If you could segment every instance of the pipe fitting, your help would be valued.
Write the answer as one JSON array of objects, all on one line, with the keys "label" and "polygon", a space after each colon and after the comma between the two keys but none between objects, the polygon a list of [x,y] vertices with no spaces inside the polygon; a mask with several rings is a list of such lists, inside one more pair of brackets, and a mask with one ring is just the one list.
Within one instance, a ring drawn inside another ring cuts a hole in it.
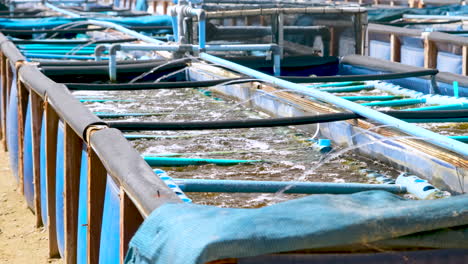
[{"label": "pipe fitting", "polygon": [[117,80],[117,60],[116,55],[117,51],[121,50],[121,45],[119,44],[114,44],[110,46],[109,51],[109,77],[111,82],[116,82]]},{"label": "pipe fitting", "polygon": [[102,44],[97,46],[96,46],[94,51],[95,59],[96,61],[100,61],[101,59],[102,54],[107,50],[108,45],[104,44]]},{"label": "pipe fitting", "polygon": [[115,55],[116,55],[117,51],[120,51],[121,49],[121,45],[119,44],[114,44],[110,46],[109,50],[109,54],[110,56]]}]

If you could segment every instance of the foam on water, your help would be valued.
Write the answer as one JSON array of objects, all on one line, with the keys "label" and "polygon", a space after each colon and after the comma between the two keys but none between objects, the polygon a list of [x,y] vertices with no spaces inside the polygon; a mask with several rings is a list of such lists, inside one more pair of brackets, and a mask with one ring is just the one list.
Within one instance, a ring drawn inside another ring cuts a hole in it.
[{"label": "foam on water", "polygon": [[[192,153],[182,157],[263,160],[267,162],[229,166],[219,166],[211,165],[161,168],[174,178],[218,179],[272,181],[296,181],[305,177],[309,181],[344,182],[367,182],[368,178],[360,176],[359,169],[368,168],[381,171],[396,177],[399,172],[384,165],[377,164],[351,153],[346,153],[343,157],[332,159],[322,166],[316,168],[324,157],[311,147],[312,143],[306,140],[312,137],[315,131],[304,131],[297,128],[284,127],[256,128],[192,131],[158,131],[132,132],[131,134],[174,136],[170,138],[161,138],[132,140],[131,144],[143,155],[154,155],[164,153]],[[159,115],[119,118],[113,120],[142,121],[182,121],[221,120],[267,118],[266,114],[249,109],[236,102],[227,99],[217,100],[205,95],[194,89],[166,89],[168,90],[73,92],[77,96],[102,96],[131,101],[98,103],[84,102],[93,112],[142,112],[159,113]],[[196,203],[235,207],[259,207],[298,197],[302,195],[205,193],[187,193]]]}]

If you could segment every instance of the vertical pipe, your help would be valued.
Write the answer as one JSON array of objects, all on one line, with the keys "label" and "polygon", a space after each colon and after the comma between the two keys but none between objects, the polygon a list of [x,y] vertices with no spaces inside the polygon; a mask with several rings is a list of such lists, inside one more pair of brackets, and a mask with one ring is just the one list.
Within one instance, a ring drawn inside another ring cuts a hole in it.
[{"label": "vertical pipe", "polygon": [[119,44],[114,44],[110,46],[109,51],[109,77],[111,82],[116,82],[117,80],[117,51],[121,50],[121,45]]},{"label": "vertical pipe", "polygon": [[177,41],[179,39],[178,30],[178,25],[177,16],[172,16],[171,14],[172,26],[174,37],[174,39]]},{"label": "vertical pipe", "polygon": [[108,68],[109,74],[109,78],[111,82],[116,82],[117,78],[117,69],[116,64],[117,64],[116,60],[116,56],[115,54],[111,54],[109,57],[109,70]]},{"label": "vertical pipe", "polygon": [[206,45],[206,22],[205,18],[202,18],[198,21],[199,25],[199,43],[200,51],[203,53]]},{"label": "vertical pipe", "polygon": [[279,54],[273,54],[274,66],[273,70],[274,74],[274,76],[280,76],[281,74],[281,64],[280,66],[281,60],[281,55]]},{"label": "vertical pipe", "polygon": [[457,98],[459,98],[459,83],[456,81],[454,81],[453,84],[454,97]]}]

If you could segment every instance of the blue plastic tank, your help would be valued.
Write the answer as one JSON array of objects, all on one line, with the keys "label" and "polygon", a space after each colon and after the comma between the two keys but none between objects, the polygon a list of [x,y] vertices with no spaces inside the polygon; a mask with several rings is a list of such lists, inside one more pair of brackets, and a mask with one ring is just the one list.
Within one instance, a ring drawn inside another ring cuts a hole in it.
[{"label": "blue plastic tank", "polygon": [[46,159],[45,152],[46,154],[45,143],[45,115],[43,115],[42,120],[41,130],[40,153],[40,187],[41,191],[40,195],[41,199],[41,213],[43,225],[47,227],[48,222],[47,213],[48,215],[47,199],[46,176]]},{"label": "blue plastic tank", "polygon": [[119,264],[120,229],[119,225],[120,221],[120,209],[119,188],[109,175],[108,175],[106,186],[104,206],[103,215],[103,219],[101,229],[100,252],[99,263],[104,264]]},{"label": "blue plastic tank", "polygon": [[79,198],[78,215],[78,223],[77,246],[77,264],[87,264],[87,225],[88,221],[87,216],[87,201],[88,203],[87,194],[88,183],[87,180],[87,172],[88,168],[87,157],[87,151],[85,143],[83,146],[82,155],[80,174]]},{"label": "blue plastic tank", "polygon": [[58,247],[61,257],[64,257],[64,194],[63,196],[64,190],[64,127],[62,122],[59,122],[57,137],[56,163],[56,191],[55,195],[56,201],[56,230]]},{"label": "blue plastic tank", "polygon": [[33,169],[33,164],[32,141],[32,137],[31,106],[28,100],[24,129],[25,129],[23,142],[24,142],[23,154],[24,180],[24,193],[26,200],[28,206],[34,211],[34,192]]},{"label": "blue plastic tank", "polygon": [[17,181],[19,180],[18,175],[18,115],[17,102],[18,104],[16,81],[16,76],[14,76],[12,83],[7,113],[6,127],[7,139],[8,152],[9,154],[11,167],[13,174]]}]

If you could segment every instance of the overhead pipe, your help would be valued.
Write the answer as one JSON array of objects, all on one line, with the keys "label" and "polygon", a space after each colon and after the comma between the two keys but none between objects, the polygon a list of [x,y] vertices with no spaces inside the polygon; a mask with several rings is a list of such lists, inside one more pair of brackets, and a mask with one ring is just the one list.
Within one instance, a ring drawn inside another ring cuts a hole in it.
[{"label": "overhead pipe", "polygon": [[52,4],[48,2],[45,2],[44,5],[49,8],[59,13],[69,16],[73,18],[79,18],[82,17],[78,14],[74,12],[68,11],[70,10],[63,9]]},{"label": "overhead pipe", "polygon": [[206,13],[204,9],[194,8],[190,6],[182,4],[182,1],[178,1],[178,4],[170,9],[170,13],[173,24],[173,29],[175,33],[174,34],[178,44],[186,44],[186,32],[183,25],[184,23],[184,18],[189,17],[197,17],[198,21],[199,35],[199,46],[201,50],[204,50],[206,43]]},{"label": "overhead pipe", "polygon": [[154,44],[166,44],[166,42],[161,41],[139,33],[135,31],[114,23],[106,21],[102,21],[90,19],[89,18],[86,22],[92,25],[100,26],[114,29],[128,35],[139,39],[140,40]]},{"label": "overhead pipe", "polygon": [[200,58],[205,60],[233,70],[271,83],[278,86],[283,87],[334,105],[347,109],[365,117],[383,124],[392,126],[410,135],[421,138],[423,140],[428,141],[435,145],[462,155],[468,158],[468,149],[465,144],[458,141],[436,133],[415,125],[406,122],[399,119],[379,112],[369,108],[349,101],[325,92],[313,89],[311,89],[299,84],[289,82],[257,71],[230,61],[205,53],[200,53]]},{"label": "overhead pipe", "polygon": [[261,44],[239,45],[207,45],[203,50],[200,46],[187,44],[181,45],[148,45],[126,44],[113,44],[111,45],[103,44],[97,46],[94,52],[96,60],[100,60],[103,53],[108,49],[109,51],[109,77],[111,82],[115,82],[117,79],[117,59],[116,55],[117,51],[151,51],[190,52],[205,50],[206,51],[272,51],[273,55],[273,69],[275,76],[279,76],[281,73],[281,61],[280,56],[281,50],[276,44]]}]

